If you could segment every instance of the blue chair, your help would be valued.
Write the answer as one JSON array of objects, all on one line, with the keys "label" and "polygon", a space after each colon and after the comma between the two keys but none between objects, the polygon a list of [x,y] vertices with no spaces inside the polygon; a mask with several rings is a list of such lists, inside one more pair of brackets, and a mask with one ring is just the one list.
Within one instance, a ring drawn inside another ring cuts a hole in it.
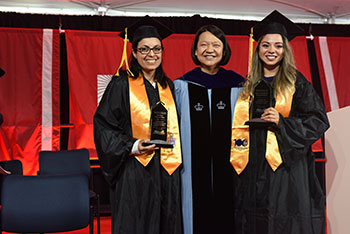
[{"label": "blue chair", "polygon": [[17,233],[40,233],[63,232],[81,229],[87,227],[89,224],[90,213],[89,182],[86,176],[82,174],[68,174],[70,175],[34,176],[25,176],[17,175],[5,176],[2,184],[1,201],[2,208],[1,211],[1,229],[0,234],[3,231]]},{"label": "blue chair", "polygon": [[9,160],[5,161],[0,161],[0,166],[6,170],[10,172],[11,172],[12,175],[22,175],[23,173],[23,168],[22,164],[20,160]]},{"label": "blue chair", "polygon": [[[90,160],[89,153],[87,149],[78,149],[76,150],[48,151],[43,151],[39,152],[39,170],[38,174],[43,175],[50,175],[65,174],[80,173],[84,174],[90,180],[91,169],[90,166]],[[90,234],[93,234],[94,225],[93,220],[94,217],[97,217],[97,233],[100,234],[100,230],[99,195],[92,190],[89,191],[91,200],[90,209]]]},{"label": "blue chair", "polygon": [[[8,175],[23,175],[23,168],[22,164],[20,160],[9,160],[5,161],[0,161],[0,166],[7,171],[11,173],[11,174]],[[4,176],[8,176],[6,175],[0,175],[0,200],[1,198],[1,186]]]}]

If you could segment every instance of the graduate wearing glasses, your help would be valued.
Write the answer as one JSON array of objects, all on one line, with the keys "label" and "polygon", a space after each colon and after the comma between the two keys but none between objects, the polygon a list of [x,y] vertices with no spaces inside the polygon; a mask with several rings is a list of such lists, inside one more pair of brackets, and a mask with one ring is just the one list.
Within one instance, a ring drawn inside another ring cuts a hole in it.
[{"label": "graduate wearing glasses", "polygon": [[[110,196],[112,211],[112,234],[182,234],[182,226],[180,196],[180,182],[179,167],[181,163],[181,152],[176,108],[173,96],[173,83],[164,73],[161,66],[163,49],[162,40],[172,33],[168,28],[150,17],[145,17],[120,34],[121,38],[128,38],[132,44],[131,63],[130,70],[128,66],[125,47],[123,58],[127,65],[125,70],[119,69],[118,73],[113,77],[105,92],[94,116],[94,134],[96,147],[103,174],[111,186]],[[155,144],[143,145],[150,140],[150,128],[151,108],[161,101],[164,104],[168,112],[167,131],[168,137],[174,145],[173,149],[159,148]]]}]

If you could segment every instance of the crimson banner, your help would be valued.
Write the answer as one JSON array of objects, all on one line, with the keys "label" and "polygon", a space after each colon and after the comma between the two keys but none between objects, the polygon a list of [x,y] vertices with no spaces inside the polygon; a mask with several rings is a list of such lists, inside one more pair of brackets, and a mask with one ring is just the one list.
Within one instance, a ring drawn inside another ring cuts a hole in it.
[{"label": "crimson banner", "polygon": [[298,36],[291,41],[290,44],[292,48],[295,59],[296,66],[299,71],[304,75],[306,79],[312,83],[311,70],[310,71],[309,57],[307,44],[306,39],[306,37],[302,36]]},{"label": "crimson banner", "polygon": [[65,30],[67,50],[68,76],[69,82],[70,110],[70,121],[73,125],[69,132],[69,138],[68,149],[74,149],[85,148],[89,149],[91,158],[96,158],[93,134],[93,116],[97,107],[98,99],[98,77],[102,84],[107,85],[111,75],[115,74],[120,63],[123,46],[123,40],[119,38],[117,32],[103,32],[81,31]]},{"label": "crimson banner", "polygon": [[23,165],[23,173],[26,175],[34,175],[38,170],[38,153],[42,150],[59,150],[60,141],[59,114],[60,116],[59,103],[59,53],[60,43],[58,30],[46,29],[30,29],[0,28],[0,67],[6,72],[4,76],[0,78],[0,112],[4,117],[4,122],[0,128],[0,160],[4,160],[19,159]]},{"label": "crimson banner", "polygon": [[316,37],[314,40],[320,77],[325,104],[327,112],[339,109],[350,105],[350,94],[348,90],[350,86],[350,81],[348,77],[348,70],[346,69],[350,67],[349,53],[350,55],[350,39],[343,37]]}]

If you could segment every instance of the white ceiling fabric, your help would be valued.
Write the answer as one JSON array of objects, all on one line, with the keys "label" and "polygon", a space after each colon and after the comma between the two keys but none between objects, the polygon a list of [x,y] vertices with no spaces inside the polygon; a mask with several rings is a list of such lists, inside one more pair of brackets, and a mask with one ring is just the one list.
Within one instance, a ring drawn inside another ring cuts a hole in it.
[{"label": "white ceiling fabric", "polygon": [[142,16],[147,14],[153,16],[190,16],[197,14],[214,18],[232,19],[253,20],[260,20],[275,9],[279,11],[296,23],[315,23],[346,24],[350,24],[350,0],[48,0],[44,1],[40,0],[0,0],[0,12],[7,12],[30,13],[52,14],[73,15],[97,15],[120,16]]}]

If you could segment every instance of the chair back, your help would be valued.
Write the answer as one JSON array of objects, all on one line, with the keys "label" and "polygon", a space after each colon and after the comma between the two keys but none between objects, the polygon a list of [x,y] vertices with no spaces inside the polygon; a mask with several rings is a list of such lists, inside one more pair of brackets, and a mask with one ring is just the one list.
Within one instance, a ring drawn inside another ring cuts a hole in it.
[{"label": "chair back", "polygon": [[23,169],[22,164],[20,160],[8,160],[6,161],[0,161],[0,166],[5,170],[8,172],[10,172],[10,174],[6,175],[0,175],[0,201],[1,199],[1,191],[2,183],[4,176],[15,175],[23,175]]},{"label": "chair back", "polygon": [[7,171],[11,172],[11,175],[22,175],[23,173],[23,169],[22,164],[20,160],[9,160],[7,161],[0,161],[0,166]]},{"label": "chair back", "polygon": [[43,151],[39,152],[39,175],[65,174],[78,173],[84,173],[89,179],[90,175],[90,164],[89,151],[86,149],[79,149],[75,150],[50,151]]},{"label": "chair back", "polygon": [[59,175],[45,176],[41,175],[35,176],[26,176],[14,175],[5,177],[2,185],[1,200],[2,209],[1,210],[1,227],[2,231],[19,233],[36,233],[63,232],[75,230],[87,227],[89,223],[89,189],[88,180],[86,176],[82,174],[72,174],[68,175]]}]

